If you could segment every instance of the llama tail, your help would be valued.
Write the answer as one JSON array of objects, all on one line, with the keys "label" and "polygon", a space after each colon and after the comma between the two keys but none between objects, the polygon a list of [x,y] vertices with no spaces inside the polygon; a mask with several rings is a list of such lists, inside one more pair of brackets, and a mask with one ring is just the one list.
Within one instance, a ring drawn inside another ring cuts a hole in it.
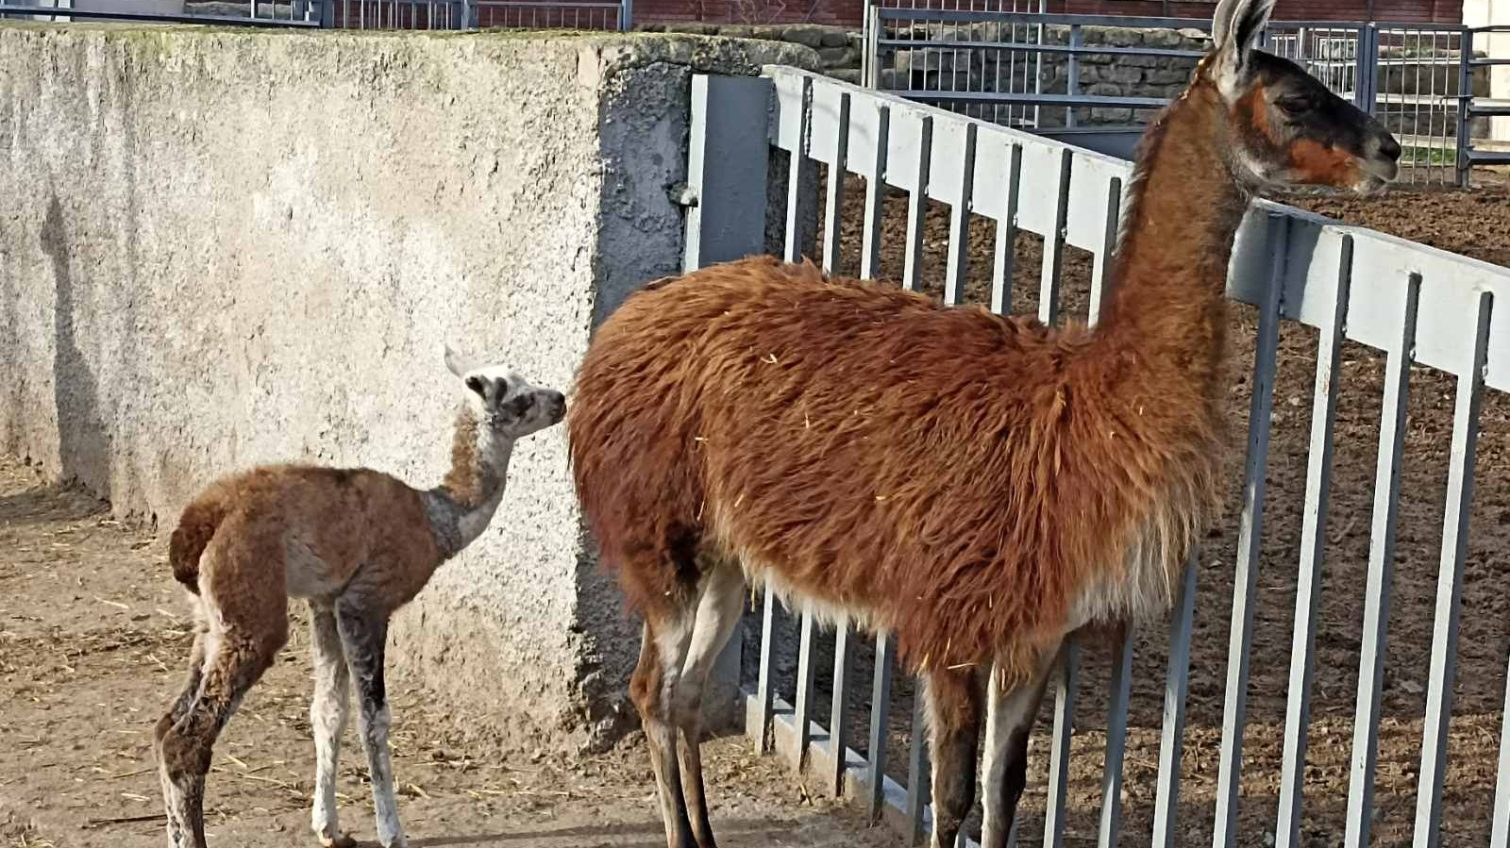
[{"label": "llama tail", "polygon": [[224,517],[224,511],[207,505],[196,503],[185,508],[178,526],[171,535],[169,545],[169,560],[175,579],[191,592],[198,595],[199,560]]}]

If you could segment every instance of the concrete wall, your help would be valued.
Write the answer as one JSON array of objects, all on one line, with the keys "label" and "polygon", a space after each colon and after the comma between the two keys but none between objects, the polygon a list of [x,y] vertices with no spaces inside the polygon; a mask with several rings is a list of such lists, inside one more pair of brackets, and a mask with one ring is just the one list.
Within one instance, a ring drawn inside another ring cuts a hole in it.
[{"label": "concrete wall", "polygon": [[[538,37],[261,32],[0,24],[0,448],[109,499],[115,511],[171,528],[181,505],[213,476],[258,462],[291,459],[376,467],[428,487],[444,472],[457,389],[439,359],[442,339],[480,354],[499,353],[536,382],[567,388],[595,322],[639,283],[679,268],[682,212],[668,200],[667,187],[685,178],[688,82],[693,69],[749,74],[766,62],[813,64],[803,47],[676,36]],[[428,687],[479,733],[562,748],[602,742],[618,725],[620,692],[639,639],[584,542],[567,471],[563,429],[555,428],[521,443],[498,518],[480,541],[439,573],[419,599],[396,619],[393,673]]]}]

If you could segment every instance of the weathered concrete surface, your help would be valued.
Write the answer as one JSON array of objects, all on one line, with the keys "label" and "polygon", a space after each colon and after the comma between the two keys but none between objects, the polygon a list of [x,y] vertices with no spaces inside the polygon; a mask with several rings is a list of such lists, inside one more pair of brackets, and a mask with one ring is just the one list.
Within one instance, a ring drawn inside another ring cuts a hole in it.
[{"label": "weathered concrete surface", "polygon": [[[291,459],[376,467],[428,486],[444,471],[457,389],[439,359],[442,339],[472,351],[500,353],[538,383],[568,387],[593,324],[636,285],[678,268],[682,217],[665,190],[684,176],[689,78],[693,70],[747,73],[770,61],[813,65],[816,57],[793,45],[663,36],[541,37],[234,32],[191,30],[0,25],[0,374],[0,449],[40,464],[52,477],[76,479],[126,513],[171,527],[182,504],[213,476],[257,462]],[[560,427],[527,440],[515,453],[506,497],[493,526],[396,620],[392,668],[453,703],[458,720],[510,741],[572,747],[611,738],[638,638],[581,536]]]}]

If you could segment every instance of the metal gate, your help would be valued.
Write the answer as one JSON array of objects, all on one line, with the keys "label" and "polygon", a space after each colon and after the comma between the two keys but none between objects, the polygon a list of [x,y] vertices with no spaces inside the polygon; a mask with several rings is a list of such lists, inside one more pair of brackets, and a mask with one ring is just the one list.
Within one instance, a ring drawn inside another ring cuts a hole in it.
[{"label": "metal gate", "polygon": [[0,17],[39,17],[62,20],[113,20],[158,23],[186,23],[311,28],[461,30],[497,28],[521,29],[629,30],[632,23],[632,0],[186,0],[183,13],[171,15],[113,10],[77,10],[62,5],[68,0],[50,0],[62,8],[35,3],[0,0]]},{"label": "metal gate", "polygon": [[[895,1],[869,6],[866,21],[867,61],[864,78],[869,87],[1010,126],[1032,128],[1125,156],[1146,120],[1169,100],[1154,84],[1140,95],[1108,94],[1081,79],[1095,65],[1159,66],[1159,80],[1184,82],[1203,52],[1171,45],[1187,41],[1179,32],[1210,32],[1209,19],[1042,14],[1040,9],[904,6]],[[1402,141],[1406,181],[1413,183],[1466,185],[1472,165],[1510,162],[1510,157],[1472,150],[1474,118],[1510,113],[1510,107],[1475,99],[1476,70],[1498,61],[1474,55],[1473,30],[1459,26],[1322,21],[1272,23],[1264,47],[1303,66],[1333,91],[1375,115]],[[1111,29],[1129,35],[1129,44],[1115,44],[1102,40]],[[1136,67],[1118,68],[1137,77]]]},{"label": "metal gate", "polygon": [[[1342,347],[1359,346],[1384,360],[1374,495],[1363,585],[1349,588],[1363,608],[1349,763],[1345,846],[1370,845],[1390,609],[1409,393],[1423,367],[1454,375],[1456,383],[1428,664],[1425,680],[1413,842],[1436,846],[1442,829],[1443,797],[1481,404],[1488,391],[1510,391],[1510,314],[1494,305],[1510,294],[1509,270],[1268,203],[1258,203],[1238,236],[1228,283],[1229,297],[1258,311],[1243,477],[1220,724],[1185,751],[1191,651],[1208,645],[1192,631],[1196,613],[1228,599],[1196,590],[1199,554],[1192,557],[1169,627],[1159,722],[1137,729],[1145,783],[1155,784],[1150,829],[1124,832],[1122,820],[1133,683],[1133,640],[1127,639],[1112,652],[1107,692],[1080,687],[1078,649],[1067,648],[1054,696],[1052,728],[1035,742],[1033,760],[1048,758],[1043,814],[1020,821],[1022,842],[1065,845],[1067,816],[1089,817],[1097,844],[1180,845],[1209,825],[1215,848],[1255,842],[1238,831],[1254,623],[1265,522],[1267,467],[1283,326],[1314,328],[1316,356],[1310,434],[1280,765],[1264,777],[1278,786],[1272,838],[1280,848],[1300,845],[1320,594]],[[1013,244],[1021,235],[1042,242],[1037,315],[1047,323],[1060,320],[1064,259],[1073,250],[1092,255],[1088,320],[1095,322],[1130,164],[1035,135],[780,67],[762,79],[694,78],[687,269],[767,250],[767,232],[781,232],[784,256],[813,255],[832,271],[843,241],[859,241],[859,275],[878,276],[886,194],[906,193],[907,219],[901,284],[916,289],[923,278],[924,225],[930,203],[947,206],[949,224],[941,286],[945,302],[959,302],[967,280],[971,219],[985,218],[997,238],[988,299],[994,311],[1012,312]],[[908,738],[893,739],[894,712],[910,679],[897,674],[887,637],[840,627],[830,640],[808,614],[789,621],[767,595],[746,617],[744,728],[761,750],[773,749],[827,790],[860,798],[874,817],[893,816],[917,839],[929,831],[927,752],[915,698]],[[1500,721],[1497,756],[1491,739],[1481,743],[1499,777],[1475,788],[1494,797],[1477,814],[1452,821],[1500,847],[1510,839],[1510,725]],[[1077,699],[1106,699],[1105,724],[1095,751],[1071,751]],[[1217,760],[1211,798],[1182,803],[1182,762]],[[1071,763],[1087,761],[1100,765],[1100,800],[1072,804],[1067,793]],[[842,227],[846,175],[865,179],[860,232]],[[776,658],[796,649],[795,672],[785,677]],[[874,672],[861,679],[855,669],[861,656]],[[768,208],[769,188],[786,195]]]}]

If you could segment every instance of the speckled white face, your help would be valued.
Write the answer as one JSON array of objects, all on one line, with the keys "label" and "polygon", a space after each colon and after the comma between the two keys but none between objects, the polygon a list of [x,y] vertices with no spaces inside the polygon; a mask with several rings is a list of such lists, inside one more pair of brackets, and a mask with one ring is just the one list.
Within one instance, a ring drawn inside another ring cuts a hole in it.
[{"label": "speckled white face", "polygon": [[519,374],[501,365],[475,365],[447,346],[445,350],[445,360],[449,370],[463,381],[468,396],[475,405],[483,421],[495,432],[511,438],[519,438],[558,423],[565,414],[565,399],[561,392],[552,389],[534,386]]}]

